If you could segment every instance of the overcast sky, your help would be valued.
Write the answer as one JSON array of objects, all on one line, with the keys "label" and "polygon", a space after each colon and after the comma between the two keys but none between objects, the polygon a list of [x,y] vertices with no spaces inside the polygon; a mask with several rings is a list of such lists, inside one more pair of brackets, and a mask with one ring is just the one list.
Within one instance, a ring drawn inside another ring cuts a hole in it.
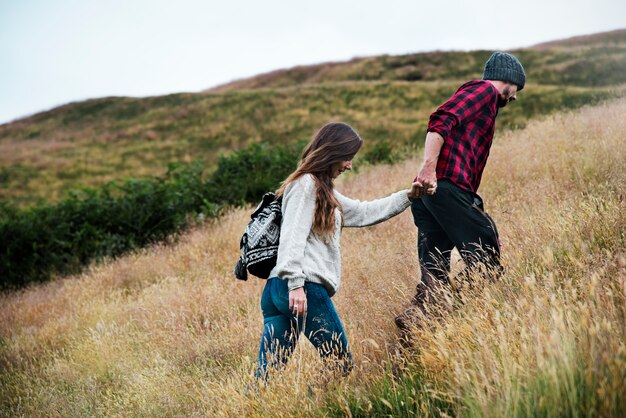
[{"label": "overcast sky", "polygon": [[229,81],[280,68],[380,54],[397,54],[435,50],[509,49],[572,36],[626,28],[626,1],[622,0],[435,0],[431,1],[373,0],[346,1],[334,0],[299,1],[292,0],[0,0],[0,124],[72,101],[105,96],[141,96],[198,91]]}]

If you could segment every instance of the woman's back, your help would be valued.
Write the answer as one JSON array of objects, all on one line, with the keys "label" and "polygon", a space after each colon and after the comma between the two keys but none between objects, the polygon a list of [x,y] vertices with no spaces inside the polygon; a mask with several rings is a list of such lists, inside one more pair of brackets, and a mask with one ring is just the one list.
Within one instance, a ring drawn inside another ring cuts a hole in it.
[{"label": "woman's back", "polygon": [[289,282],[289,289],[301,287],[307,281],[325,285],[331,297],[340,287],[341,273],[340,239],[342,226],[357,227],[372,225],[383,221],[404,211],[410,204],[406,190],[398,192],[384,198],[373,201],[363,202],[346,197],[334,190],[335,195],[340,205],[335,211],[335,227],[333,233],[326,237],[322,237],[313,231],[314,214],[316,209],[316,181],[313,175],[305,174],[291,182],[284,190],[282,206],[283,217],[277,264],[270,277],[277,276]]}]

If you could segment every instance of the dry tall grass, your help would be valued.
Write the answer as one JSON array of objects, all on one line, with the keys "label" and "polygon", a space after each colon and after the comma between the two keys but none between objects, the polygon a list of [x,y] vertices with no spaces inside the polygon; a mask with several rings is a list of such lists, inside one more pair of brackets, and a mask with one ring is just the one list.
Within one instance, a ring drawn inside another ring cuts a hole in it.
[{"label": "dry tall grass", "polygon": [[[2,416],[73,416],[96,415],[151,416],[297,416],[322,414],[326,401],[348,408],[357,401],[369,402],[372,390],[388,373],[396,339],[392,316],[410,296],[419,277],[415,245],[416,232],[409,211],[388,222],[369,229],[343,231],[343,285],[334,300],[344,323],[356,362],[354,373],[328,391],[307,385],[318,377],[319,360],[308,342],[301,341],[288,367],[273,378],[269,387],[246,393],[246,384],[252,382],[262,324],[259,302],[263,281],[237,282],[230,275],[238,250],[238,239],[250,211],[237,210],[188,234],[176,245],[157,247],[91,268],[86,273],[0,297],[0,406]],[[416,334],[420,351],[406,356],[407,370],[418,366],[432,398],[449,400],[458,414],[473,416],[583,415],[586,410],[603,416],[615,414],[625,404],[626,352],[625,199],[626,172],[626,99],[532,123],[524,130],[498,135],[480,192],[500,228],[507,271],[500,282],[467,292],[464,303],[443,322]],[[395,166],[379,166],[341,180],[337,187],[351,197],[372,198],[406,187],[420,165],[417,158]],[[421,403],[422,413],[438,414],[427,402]],[[393,409],[393,398],[385,401]]]}]

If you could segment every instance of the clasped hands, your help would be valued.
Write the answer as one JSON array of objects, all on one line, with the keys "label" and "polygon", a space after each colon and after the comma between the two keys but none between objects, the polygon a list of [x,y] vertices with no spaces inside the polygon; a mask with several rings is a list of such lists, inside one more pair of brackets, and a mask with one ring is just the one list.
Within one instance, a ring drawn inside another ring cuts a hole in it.
[{"label": "clasped hands", "polygon": [[426,173],[422,170],[418,175],[413,181],[412,186],[408,194],[409,199],[417,199],[427,195],[433,195],[436,193],[437,185],[436,175],[433,171],[432,173],[428,172]]}]

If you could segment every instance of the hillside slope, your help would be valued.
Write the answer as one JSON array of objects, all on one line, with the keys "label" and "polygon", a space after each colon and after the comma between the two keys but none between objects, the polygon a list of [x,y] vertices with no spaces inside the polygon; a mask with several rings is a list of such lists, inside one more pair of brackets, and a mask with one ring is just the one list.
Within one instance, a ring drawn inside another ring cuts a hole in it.
[{"label": "hillside slope", "polygon": [[[29,207],[40,200],[57,202],[68,190],[83,186],[98,186],[115,178],[163,175],[169,162],[205,159],[208,167],[213,167],[218,155],[257,142],[284,144],[308,138],[322,124],[332,120],[341,120],[354,125],[366,140],[366,151],[383,142],[397,153],[421,146],[428,117],[435,107],[452,94],[461,81],[480,76],[484,62],[491,51],[443,52],[362,58],[345,63],[300,67],[237,82],[208,93],[181,94],[144,98],[109,97],[68,104],[0,127],[0,199]],[[516,51],[528,71],[528,87],[521,93],[518,101],[498,118],[499,128],[523,126],[529,118],[561,109],[573,108],[623,94],[624,87],[615,87],[626,80],[626,31],[605,35],[593,35],[589,45],[526,49]]]},{"label": "hillside slope", "polygon": [[[265,88],[273,88],[297,85],[317,84],[325,82],[380,80],[425,81],[470,79],[481,77],[486,60],[493,51],[480,50],[467,52],[439,51],[392,56],[388,55],[358,58],[345,62],[334,62],[283,69],[221,85],[206,91],[222,91]],[[528,79],[535,83],[584,86],[605,86],[626,83],[626,29],[542,43],[531,47],[509,51],[520,59],[527,71]]]},{"label": "hillside slope", "polygon": [[[626,216],[624,211],[626,98],[605,104],[531,122],[526,128],[501,135],[494,144],[481,189],[488,211],[498,221],[507,271],[499,283],[479,285],[447,319],[416,334],[420,353],[406,353],[399,367],[394,352],[396,336],[392,317],[409,297],[419,277],[415,247],[416,233],[409,211],[372,229],[345,230],[342,240],[344,276],[341,288],[334,300],[344,323],[357,365],[351,376],[325,390],[307,384],[318,381],[318,360],[309,343],[302,341],[287,369],[264,390],[246,393],[245,386],[252,381],[262,323],[259,302],[263,281],[237,282],[230,276],[238,251],[238,239],[250,209],[236,210],[191,232],[177,245],[155,247],[93,268],[79,276],[66,278],[0,297],[0,414],[8,416],[77,416],[94,415],[161,416],[183,415],[238,416],[384,415],[441,415],[440,407],[457,416],[617,416],[626,404],[626,274]],[[353,198],[370,199],[408,186],[421,159],[417,156],[398,165],[370,167],[340,180],[337,188]],[[405,372],[403,380],[391,380],[391,361]]]}]

